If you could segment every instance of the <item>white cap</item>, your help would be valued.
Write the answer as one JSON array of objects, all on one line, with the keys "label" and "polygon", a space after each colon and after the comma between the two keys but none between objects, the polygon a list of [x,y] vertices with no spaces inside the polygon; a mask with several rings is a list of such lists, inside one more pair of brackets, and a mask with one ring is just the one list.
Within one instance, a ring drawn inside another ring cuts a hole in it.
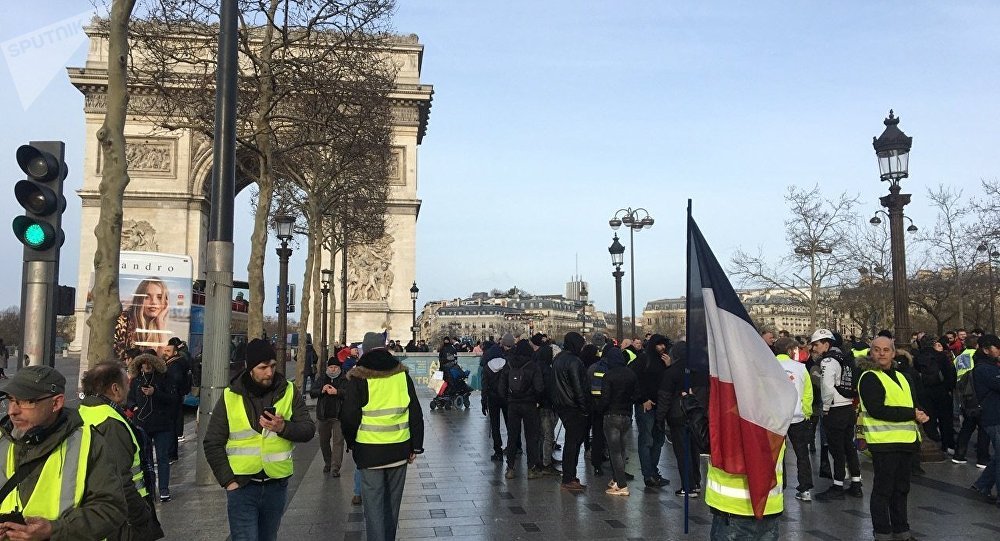
[{"label": "white cap", "polygon": [[828,329],[822,328],[816,330],[812,335],[810,339],[810,343],[814,343],[824,339],[834,341],[834,334]]}]

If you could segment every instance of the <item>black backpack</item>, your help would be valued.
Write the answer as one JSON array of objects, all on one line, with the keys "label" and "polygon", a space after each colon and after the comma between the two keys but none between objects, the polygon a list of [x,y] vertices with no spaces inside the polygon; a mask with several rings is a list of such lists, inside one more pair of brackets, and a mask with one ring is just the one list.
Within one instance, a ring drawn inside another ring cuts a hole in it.
[{"label": "black backpack", "polygon": [[962,375],[958,380],[956,388],[960,401],[961,408],[965,415],[972,418],[978,418],[982,411],[982,407],[975,392],[973,370],[969,370]]},{"label": "black backpack", "polygon": [[508,378],[508,393],[511,398],[523,398],[529,395],[532,391],[531,372],[527,369],[534,361],[529,361],[524,364],[516,368],[508,364],[509,369]]}]

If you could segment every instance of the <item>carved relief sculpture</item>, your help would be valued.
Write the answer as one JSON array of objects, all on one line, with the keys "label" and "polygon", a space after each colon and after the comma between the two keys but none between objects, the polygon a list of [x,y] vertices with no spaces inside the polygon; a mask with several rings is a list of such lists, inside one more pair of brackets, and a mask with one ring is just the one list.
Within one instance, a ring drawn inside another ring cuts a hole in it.
[{"label": "carved relief sculpture", "polygon": [[373,243],[353,245],[348,249],[348,296],[351,301],[384,301],[388,299],[394,279],[394,273],[390,270],[393,254],[392,244],[394,240],[392,236],[387,234]]},{"label": "carved relief sculpture", "polygon": [[158,244],[155,239],[156,231],[148,221],[123,220],[122,225],[122,231],[121,250],[126,251],[144,251],[155,252],[159,251]]}]

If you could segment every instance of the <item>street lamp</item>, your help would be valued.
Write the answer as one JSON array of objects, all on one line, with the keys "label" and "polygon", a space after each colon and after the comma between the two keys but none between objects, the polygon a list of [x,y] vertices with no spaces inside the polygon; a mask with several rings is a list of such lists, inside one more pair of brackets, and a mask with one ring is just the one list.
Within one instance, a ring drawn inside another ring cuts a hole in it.
[{"label": "street lamp", "polygon": [[[903,208],[910,202],[911,194],[901,194],[900,180],[908,177],[908,160],[913,138],[907,136],[898,128],[899,120],[891,109],[889,115],[884,121],[885,129],[878,138],[873,138],[873,147],[877,155],[881,180],[890,183],[889,194],[880,198],[880,204],[888,210],[892,263],[895,336],[897,348],[905,349],[909,347],[910,333],[909,302],[906,273],[905,244],[903,225]],[[910,231],[917,229],[911,222]],[[876,225],[881,222],[871,221]],[[878,219],[877,213],[873,219]]]},{"label": "street lamp", "polygon": [[[634,232],[651,228],[654,223],[654,220],[645,209],[641,208],[634,209],[630,208],[619,209],[609,222],[610,227],[616,231],[623,225],[629,228],[630,238],[630,269],[631,275],[630,279],[631,301],[631,334],[634,338],[636,334],[635,299],[634,240]],[[619,342],[622,340],[619,332]]]},{"label": "street lamp", "polygon": [[322,317],[321,344],[321,363],[318,369],[324,369],[329,358],[328,337],[328,299],[331,288],[331,279],[333,271],[329,269],[321,269]]},{"label": "street lamp", "polygon": [[288,263],[292,250],[288,247],[288,243],[291,239],[295,218],[289,215],[282,214],[274,217],[275,222],[276,236],[282,242],[276,250],[280,262],[278,304],[278,340],[276,345],[277,363],[277,371],[286,374],[287,313],[288,301]]},{"label": "street lamp", "polygon": [[989,242],[984,240],[980,244],[977,248],[978,252],[987,253],[989,290],[990,298],[989,308],[990,314],[990,329],[992,334],[996,334],[995,305],[995,300],[996,296],[993,269],[993,260],[1000,257],[1000,252],[998,252],[996,246]]},{"label": "street lamp", "polygon": [[589,293],[585,285],[581,285],[578,294],[579,299],[581,302],[581,311],[580,315],[581,323],[581,334],[586,335],[588,330],[586,324],[586,312],[588,301],[588,297]]},{"label": "street lamp", "polygon": [[[886,212],[881,210],[877,210],[874,215],[869,221],[870,225],[876,226],[881,225],[882,221],[878,214],[880,214],[889,218],[889,216]],[[914,223],[912,219],[904,214],[903,218],[909,221],[910,225],[907,227],[906,232],[909,233],[914,233],[918,231],[918,227]]]},{"label": "street lamp", "polygon": [[615,271],[611,274],[615,278],[616,296],[616,314],[617,318],[616,331],[616,337],[620,345],[623,334],[622,307],[622,301],[621,280],[625,273],[621,269],[625,248],[619,241],[617,234],[615,234],[612,245],[608,248]]},{"label": "street lamp", "polygon": [[412,322],[411,327],[412,339],[415,346],[417,338],[416,334],[418,329],[416,323],[416,304],[418,296],[419,289],[414,281],[410,289],[409,290],[412,303]]}]

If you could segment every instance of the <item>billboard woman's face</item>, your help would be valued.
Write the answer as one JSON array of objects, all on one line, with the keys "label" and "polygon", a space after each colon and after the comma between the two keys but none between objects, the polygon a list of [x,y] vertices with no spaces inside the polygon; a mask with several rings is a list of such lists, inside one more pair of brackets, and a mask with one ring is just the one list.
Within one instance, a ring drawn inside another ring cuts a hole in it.
[{"label": "billboard woman's face", "polygon": [[156,317],[166,305],[165,291],[161,284],[154,283],[148,283],[143,302],[143,312],[144,316],[152,318]]}]

